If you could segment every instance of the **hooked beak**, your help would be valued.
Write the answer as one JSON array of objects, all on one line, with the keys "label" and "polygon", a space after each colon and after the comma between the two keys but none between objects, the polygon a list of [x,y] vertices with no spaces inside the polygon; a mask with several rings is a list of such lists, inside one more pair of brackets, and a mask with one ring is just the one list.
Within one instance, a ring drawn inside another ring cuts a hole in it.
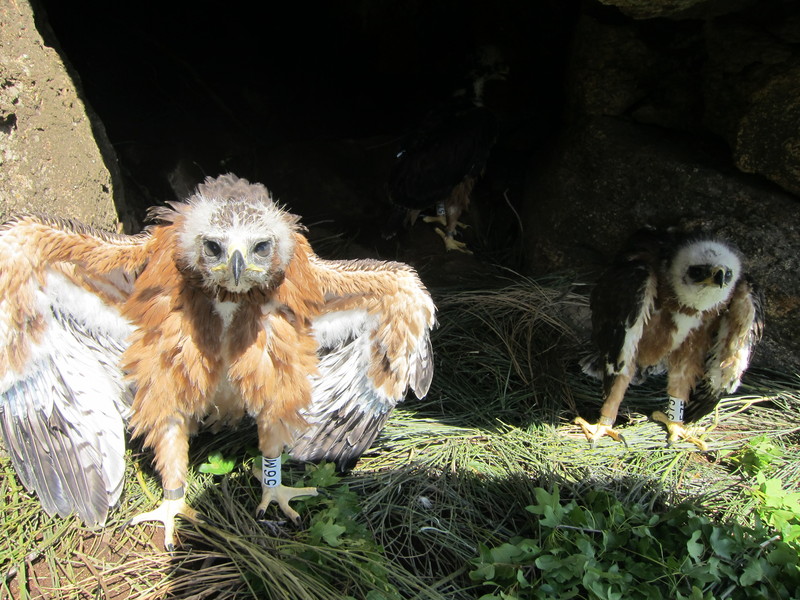
[{"label": "hooked beak", "polygon": [[246,268],[246,264],[243,255],[240,250],[236,249],[230,256],[228,264],[234,279],[234,283],[238,286],[241,274]]},{"label": "hooked beak", "polygon": [[716,266],[711,268],[710,275],[706,283],[709,285],[714,285],[723,288],[730,280],[730,270],[721,266]]},{"label": "hooked beak", "polygon": [[695,265],[690,267],[687,273],[689,280],[699,285],[723,288],[731,284],[733,277],[733,271],[725,265]]}]

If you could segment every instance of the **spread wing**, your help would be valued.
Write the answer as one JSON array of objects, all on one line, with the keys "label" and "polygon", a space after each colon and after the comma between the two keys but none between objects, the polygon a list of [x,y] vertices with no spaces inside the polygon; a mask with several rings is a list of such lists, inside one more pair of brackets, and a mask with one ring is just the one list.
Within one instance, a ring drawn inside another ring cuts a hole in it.
[{"label": "spread wing", "polygon": [[132,398],[117,364],[132,326],[121,317],[119,308],[130,291],[134,278],[146,259],[146,236],[116,236],[72,222],[43,216],[29,215],[15,218],[0,226],[0,427],[16,470],[25,487],[36,492],[46,512],[66,516],[74,512],[89,526],[104,524],[109,509],[120,497],[125,465],[124,421]]},{"label": "spread wing", "polygon": [[706,359],[706,367],[702,378],[690,395],[685,412],[685,421],[695,421],[712,411],[723,394],[732,393],[738,388],[742,377],[749,364],[754,349],[762,335],[764,323],[764,301],[762,292],[756,283],[746,275],[737,285],[732,295],[727,308],[718,318],[713,345]]},{"label": "spread wing", "polygon": [[[403,400],[409,388],[421,399],[428,392],[433,372],[433,359],[429,333],[435,322],[435,308],[430,296],[413,269],[403,264],[374,261],[324,261],[312,255],[305,276],[312,277],[323,288],[324,308],[313,321],[313,329],[318,345],[319,367],[312,379],[313,389],[312,403],[304,415],[310,426],[296,442],[291,451],[294,457],[308,461],[332,460],[343,470],[350,468],[377,437],[396,404]],[[299,274],[290,271],[287,275],[289,285],[299,284],[292,279]]]}]

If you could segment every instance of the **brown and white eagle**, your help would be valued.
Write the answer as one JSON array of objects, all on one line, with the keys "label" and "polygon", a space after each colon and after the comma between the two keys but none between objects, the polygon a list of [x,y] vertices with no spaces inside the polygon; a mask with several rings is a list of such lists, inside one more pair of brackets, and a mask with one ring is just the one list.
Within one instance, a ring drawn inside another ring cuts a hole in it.
[{"label": "brown and white eagle", "polygon": [[584,372],[603,380],[603,403],[598,424],[590,424],[579,416],[576,420],[592,443],[604,435],[624,441],[621,434],[613,428],[619,408],[629,384],[641,381],[650,374],[667,372],[668,413],[657,411],[651,417],[667,426],[670,444],[681,437],[705,450],[705,443],[688,433],[683,423],[695,421],[711,412],[723,394],[736,391],[763,330],[763,298],[755,282],[744,272],[740,255],[731,245],[708,237],[644,229],[633,235],[598,282],[591,295],[592,337],[597,351],[583,360]]},{"label": "brown and white eagle", "polygon": [[8,450],[23,485],[37,493],[47,513],[65,516],[75,511],[87,525],[102,525],[120,496],[124,479],[125,423],[153,449],[165,500],[154,510],[133,518],[134,523],[153,519],[164,523],[166,547],[174,548],[174,516],[198,517],[185,501],[189,437],[202,425],[234,423],[247,414],[255,420],[263,463],[261,515],[274,500],[292,520],[299,516],[288,504],[293,497],[317,493],[313,488],[292,489],[280,483],[280,454],[287,446],[298,459],[328,459],[348,467],[370,446],[392,410],[410,388],[420,398],[429,390],[433,367],[429,333],[435,321],[434,303],[413,269],[403,264],[370,260],[334,261],[318,258],[301,232],[297,217],[277,206],[264,186],[230,175],[206,179],[188,199],[152,211],[157,224],[134,236],[105,233],[71,221],[39,215],[20,215],[0,226],[0,423]]}]

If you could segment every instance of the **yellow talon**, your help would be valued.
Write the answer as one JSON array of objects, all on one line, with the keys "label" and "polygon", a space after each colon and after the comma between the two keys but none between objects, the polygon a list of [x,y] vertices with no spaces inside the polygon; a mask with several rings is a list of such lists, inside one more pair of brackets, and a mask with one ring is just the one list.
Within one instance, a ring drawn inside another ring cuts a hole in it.
[{"label": "yellow talon", "polygon": [[671,445],[680,439],[694,444],[702,451],[708,451],[708,446],[704,441],[695,436],[690,434],[688,430],[681,421],[671,421],[667,415],[660,411],[655,411],[652,415],[652,419],[665,425],[669,434],[668,439],[668,445]]},{"label": "yellow talon", "polygon": [[271,484],[266,483],[262,469],[266,466],[263,461],[268,460],[262,457],[262,467],[254,463],[253,468],[253,475],[261,480],[262,490],[262,498],[256,510],[256,519],[262,520],[270,503],[275,502],[286,517],[296,524],[300,524],[300,515],[289,505],[289,501],[301,496],[317,496],[319,491],[314,487],[297,488],[285,486],[280,483],[280,457],[271,460],[277,468],[275,479]]},{"label": "yellow talon", "polygon": [[627,448],[627,443],[622,434],[613,428],[613,424],[605,424],[599,423],[595,424],[591,424],[581,417],[575,417],[574,423],[581,426],[584,434],[594,448],[598,439],[606,435],[618,442],[622,442]]},{"label": "yellow talon", "polygon": [[[424,216],[423,221],[427,223],[435,223],[446,227],[447,223],[447,218],[443,215],[437,215],[435,216]],[[468,224],[458,221],[454,224],[457,229],[466,229],[470,227]]]},{"label": "yellow talon", "polygon": [[202,521],[201,515],[194,509],[188,506],[185,501],[185,497],[181,497],[177,499],[164,499],[156,509],[134,516],[126,525],[132,525],[148,521],[158,521],[162,523],[164,527],[164,543],[165,547],[168,552],[173,552],[175,548],[174,538],[175,528],[175,519],[179,514],[191,521],[195,522]]},{"label": "yellow talon", "polygon": [[435,230],[443,239],[447,250],[454,250],[469,254],[473,252],[468,249],[466,244],[458,241],[437,227]]},{"label": "yellow talon", "polygon": [[446,227],[446,217],[443,215],[437,215],[435,216],[424,216],[423,221],[427,223],[434,223],[439,224]]}]

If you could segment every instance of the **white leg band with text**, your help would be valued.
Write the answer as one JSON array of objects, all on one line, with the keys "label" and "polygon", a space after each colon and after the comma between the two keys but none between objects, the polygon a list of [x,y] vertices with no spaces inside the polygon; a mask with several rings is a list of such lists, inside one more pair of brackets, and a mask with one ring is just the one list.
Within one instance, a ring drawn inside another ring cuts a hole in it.
[{"label": "white leg band with text", "polygon": [[682,399],[669,396],[669,406],[667,411],[667,415],[670,421],[683,423],[684,417],[684,402]]},{"label": "white leg band with text", "polygon": [[278,457],[270,458],[262,456],[262,484],[266,487],[277,487],[281,485],[281,458],[280,455]]}]

